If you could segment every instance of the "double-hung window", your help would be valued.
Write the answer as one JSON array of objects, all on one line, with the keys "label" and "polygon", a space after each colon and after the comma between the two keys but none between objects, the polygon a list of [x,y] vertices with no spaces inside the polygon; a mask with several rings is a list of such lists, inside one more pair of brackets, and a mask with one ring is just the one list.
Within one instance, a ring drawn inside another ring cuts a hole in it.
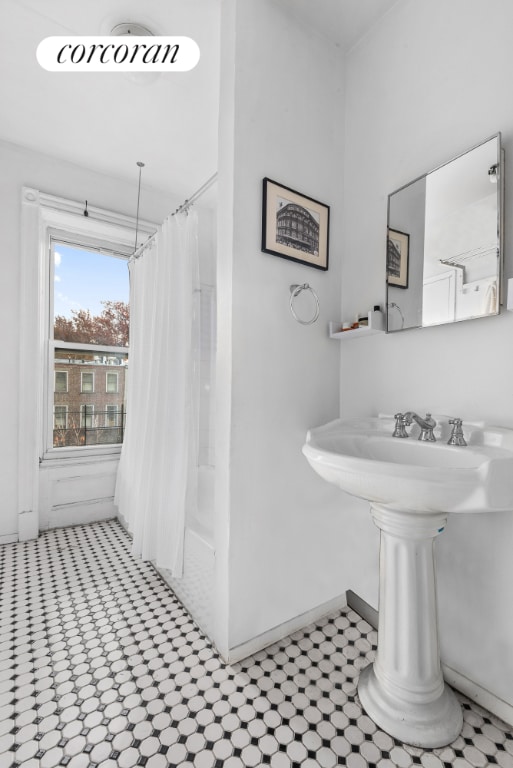
[{"label": "double-hung window", "polygon": [[[50,282],[51,288],[49,342],[50,364],[54,368],[55,386],[53,396],[54,425],[49,448],[53,449],[119,445],[123,439],[125,416],[125,378],[128,360],[129,300],[129,286],[126,256],[98,244],[85,242],[81,239],[60,238],[56,232],[50,235]],[[66,407],[66,425],[64,426],[62,414]],[[117,415],[113,419],[113,408]]]},{"label": "double-hung window", "polygon": [[119,379],[119,374],[116,372],[106,372],[106,392],[113,394],[118,393]]},{"label": "double-hung window", "polygon": [[119,427],[123,413],[120,409],[118,405],[114,404],[106,405],[105,424],[106,427]]},{"label": "double-hung window", "polygon": [[91,205],[84,216],[84,202],[61,198],[24,186],[21,191],[20,304],[20,379],[24,385],[20,393],[18,420],[18,508],[21,537],[29,538],[51,523],[51,514],[60,519],[64,509],[70,510],[69,520],[74,520],[81,503],[90,509],[92,500],[108,506],[123,435],[125,412],[124,383],[128,365],[128,261],[134,251],[136,230],[141,244],[155,231],[155,225]]},{"label": "double-hung window", "polygon": [[94,419],[94,405],[88,404],[82,404],[80,412],[80,424],[81,428],[87,429],[87,428],[91,429],[93,427]]},{"label": "double-hung window", "polygon": [[94,393],[94,372],[90,371],[81,371],[81,393]]},{"label": "double-hung window", "polygon": [[64,393],[68,392],[68,372],[60,370],[55,370],[55,392]]},{"label": "double-hung window", "polygon": [[54,429],[55,431],[67,429],[67,405],[54,405]]}]

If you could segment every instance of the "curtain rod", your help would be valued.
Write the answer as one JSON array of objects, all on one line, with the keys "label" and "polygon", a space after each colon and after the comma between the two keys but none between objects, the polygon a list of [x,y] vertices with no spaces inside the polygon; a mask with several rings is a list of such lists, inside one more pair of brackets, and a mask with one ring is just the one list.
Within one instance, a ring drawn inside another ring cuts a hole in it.
[{"label": "curtain rod", "polygon": [[185,211],[203,194],[204,194],[217,179],[217,171],[197,190],[192,194],[190,198],[185,200],[175,211],[172,215]]},{"label": "curtain rod", "polygon": [[[172,213],[168,215],[173,216],[182,212],[187,212],[189,208],[193,205],[195,201],[201,197],[213,184],[217,179],[217,171],[212,176],[187,199]],[[158,232],[158,230],[135,250],[131,258],[139,258],[147,247],[155,238]]]}]

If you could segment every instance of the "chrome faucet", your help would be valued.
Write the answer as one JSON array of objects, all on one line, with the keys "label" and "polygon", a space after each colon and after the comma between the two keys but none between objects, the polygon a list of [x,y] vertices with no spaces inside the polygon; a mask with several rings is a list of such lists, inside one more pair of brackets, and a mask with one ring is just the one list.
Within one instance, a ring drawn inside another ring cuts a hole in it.
[{"label": "chrome faucet", "polygon": [[435,442],[436,440],[433,431],[436,426],[436,422],[428,412],[424,419],[419,416],[415,413],[410,411],[403,414],[399,413],[395,415],[396,423],[393,434],[394,437],[404,438],[409,436],[404,427],[410,426],[414,420],[418,424],[421,430],[418,440],[423,441]]},{"label": "chrome faucet", "polygon": [[405,417],[411,425],[412,420],[418,424],[421,430],[418,440],[423,441],[435,442],[436,440],[433,431],[436,426],[436,422],[432,417],[430,413],[426,413],[425,419],[423,419],[414,412],[406,412]]},{"label": "chrome faucet", "polygon": [[406,430],[406,426],[410,425],[412,421],[407,421],[404,414],[400,413],[396,413],[394,417],[396,421],[395,426],[392,437],[403,438],[408,438],[409,436]]},{"label": "chrome faucet", "polygon": [[466,446],[467,444],[466,440],[465,440],[462,428],[462,419],[458,418],[454,418],[449,420],[449,424],[453,426],[450,438],[449,437],[448,445],[462,446]]}]

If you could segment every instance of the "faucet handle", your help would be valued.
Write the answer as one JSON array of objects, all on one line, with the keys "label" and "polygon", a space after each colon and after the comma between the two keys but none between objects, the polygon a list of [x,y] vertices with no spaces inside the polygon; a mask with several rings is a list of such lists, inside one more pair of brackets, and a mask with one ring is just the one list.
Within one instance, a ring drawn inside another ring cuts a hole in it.
[{"label": "faucet handle", "polygon": [[396,421],[395,426],[392,437],[405,438],[410,437],[406,431],[405,427],[411,424],[411,420],[410,422],[403,413],[397,413],[394,417]]},{"label": "faucet handle", "polygon": [[452,425],[452,430],[451,435],[448,441],[448,445],[464,446],[468,445],[464,437],[462,426],[462,418],[453,418],[449,420],[449,424]]}]

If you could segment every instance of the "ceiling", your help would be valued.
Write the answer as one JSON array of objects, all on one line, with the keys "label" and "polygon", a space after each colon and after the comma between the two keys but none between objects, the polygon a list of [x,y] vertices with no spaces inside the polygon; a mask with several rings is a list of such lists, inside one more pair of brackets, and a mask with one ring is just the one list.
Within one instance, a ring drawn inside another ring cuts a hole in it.
[{"label": "ceiling", "polygon": [[[145,163],[143,185],[185,198],[204,183],[217,169],[217,160],[220,0],[89,0],[0,0],[0,102],[2,106],[1,139],[126,180],[135,181],[138,173],[137,160]],[[80,35],[108,34],[115,25],[125,21],[140,23],[159,35],[187,35],[197,41],[201,52],[199,64],[190,72],[162,75],[150,84],[142,85],[130,81],[120,73],[54,73],[43,70],[37,63],[35,52],[40,41],[48,36],[69,34]],[[350,49],[397,0],[275,0],[289,13],[296,15],[311,27],[316,28],[344,50]]]},{"label": "ceiling", "polygon": [[345,52],[349,51],[393,6],[401,0],[277,0],[278,3],[292,14],[304,20],[307,25],[316,29],[339,46]]}]

